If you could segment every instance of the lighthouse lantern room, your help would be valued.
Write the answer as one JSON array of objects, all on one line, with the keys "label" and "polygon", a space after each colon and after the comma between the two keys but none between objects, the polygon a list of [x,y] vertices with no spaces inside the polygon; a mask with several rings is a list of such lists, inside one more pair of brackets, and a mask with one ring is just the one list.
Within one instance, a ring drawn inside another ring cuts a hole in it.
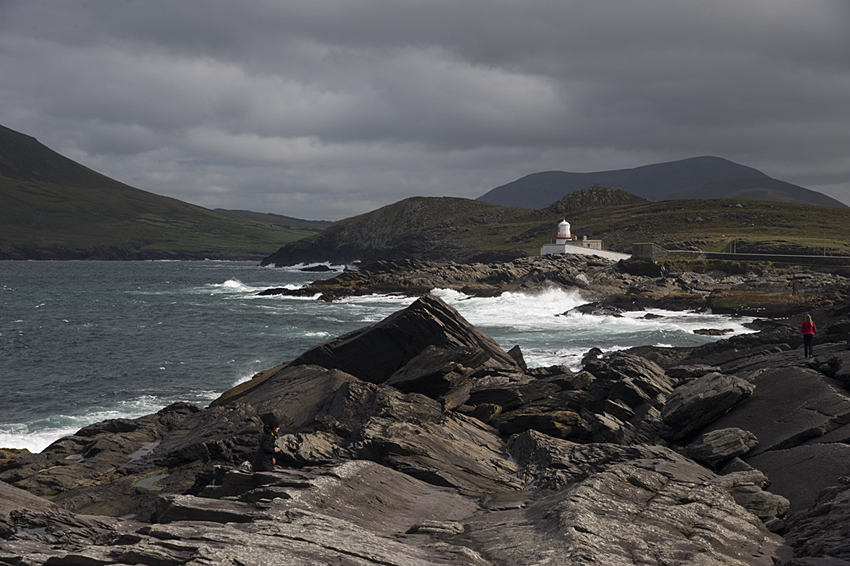
[{"label": "lighthouse lantern room", "polygon": [[566,220],[562,220],[558,226],[558,231],[556,235],[556,244],[564,244],[568,240],[572,239],[572,236],[570,232],[570,224]]}]

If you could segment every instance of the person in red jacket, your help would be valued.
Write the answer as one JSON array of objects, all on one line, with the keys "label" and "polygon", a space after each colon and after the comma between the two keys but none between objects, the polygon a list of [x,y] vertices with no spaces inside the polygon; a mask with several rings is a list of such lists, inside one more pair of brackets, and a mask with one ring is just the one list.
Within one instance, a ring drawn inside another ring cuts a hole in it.
[{"label": "person in red jacket", "polygon": [[817,329],[815,324],[812,319],[811,315],[807,314],[805,319],[801,325],[801,331],[804,341],[804,357],[813,357],[813,337]]}]

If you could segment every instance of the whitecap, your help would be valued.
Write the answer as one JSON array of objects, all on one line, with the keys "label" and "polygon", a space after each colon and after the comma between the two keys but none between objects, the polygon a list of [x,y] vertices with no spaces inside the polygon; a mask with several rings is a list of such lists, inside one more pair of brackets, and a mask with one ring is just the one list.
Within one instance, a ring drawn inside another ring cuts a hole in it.
[{"label": "whitecap", "polygon": [[25,448],[35,453],[40,452],[58,439],[74,434],[79,430],[91,424],[113,419],[124,418],[132,419],[155,413],[167,405],[155,396],[145,395],[135,399],[122,402],[110,408],[94,408],[80,415],[55,414],[43,420],[27,423],[7,423],[0,425],[0,447],[9,448]]}]

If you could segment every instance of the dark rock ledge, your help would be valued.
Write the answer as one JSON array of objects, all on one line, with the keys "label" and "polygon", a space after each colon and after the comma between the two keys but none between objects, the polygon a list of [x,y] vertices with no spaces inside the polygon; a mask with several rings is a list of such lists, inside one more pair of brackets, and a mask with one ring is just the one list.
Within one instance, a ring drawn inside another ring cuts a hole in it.
[{"label": "dark rock ledge", "polygon": [[[579,374],[560,366],[526,369],[517,348],[509,354],[438,298],[427,296],[372,327],[334,339],[225,393],[208,408],[179,403],[147,417],[104,421],[56,442],[39,454],[13,453],[0,466],[0,565],[228,565],[263,564],[426,565],[611,564],[837,565],[850,563],[847,520],[850,515],[850,357],[845,336],[850,305],[842,303],[815,313],[824,330],[810,359],[802,358],[795,320],[761,322],[762,332],[688,349],[639,348],[598,358],[590,355]],[[280,464],[274,472],[252,473],[245,464],[257,447],[260,415],[274,411],[286,424],[279,439]]]}]

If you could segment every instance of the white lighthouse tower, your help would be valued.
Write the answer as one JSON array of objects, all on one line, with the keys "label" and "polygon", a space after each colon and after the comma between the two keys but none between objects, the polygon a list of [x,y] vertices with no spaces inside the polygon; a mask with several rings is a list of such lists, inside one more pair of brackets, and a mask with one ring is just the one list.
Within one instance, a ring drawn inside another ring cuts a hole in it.
[{"label": "white lighthouse tower", "polygon": [[558,231],[556,235],[556,244],[565,244],[567,241],[572,239],[572,236],[570,232],[570,224],[565,220],[561,221],[558,226]]},{"label": "white lighthouse tower", "polygon": [[559,224],[554,244],[544,244],[541,248],[541,255],[558,254],[569,254],[594,255],[614,260],[624,259],[632,256],[626,254],[603,250],[602,240],[588,240],[586,235],[579,239],[571,234],[571,230],[570,223],[563,219]]}]

